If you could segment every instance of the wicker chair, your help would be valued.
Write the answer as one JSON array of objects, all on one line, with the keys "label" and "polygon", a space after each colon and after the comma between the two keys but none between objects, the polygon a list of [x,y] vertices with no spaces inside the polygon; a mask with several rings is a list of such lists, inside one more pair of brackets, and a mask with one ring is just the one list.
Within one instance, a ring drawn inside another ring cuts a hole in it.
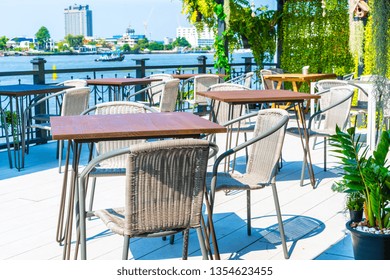
[{"label": "wicker chair", "polygon": [[[335,133],[336,125],[338,125],[343,131],[347,127],[353,93],[352,87],[335,87],[315,94],[320,94],[319,105],[320,109],[313,114],[309,119],[306,132],[309,138],[316,137],[324,137],[324,170],[326,172],[327,138]],[[288,134],[299,137],[304,134],[301,127],[290,127],[286,130]],[[301,181],[301,185],[303,185],[303,180],[306,163],[306,155],[305,153],[302,166]],[[321,118],[320,127],[313,124],[317,121]]]},{"label": "wicker chair", "polygon": [[[85,190],[86,182],[91,171],[95,169],[96,165],[114,156],[124,156],[126,160],[126,175],[125,204],[123,208],[97,210],[92,213],[101,219],[107,227],[117,234],[124,236],[124,241],[122,259],[128,259],[129,239],[135,237],[158,237],[170,235],[180,232],[184,232],[183,243],[183,259],[187,259],[189,229],[196,229],[203,259],[208,259],[201,225],[203,200],[205,193],[205,179],[210,148],[217,153],[218,147],[209,141],[196,139],[178,139],[143,143],[101,155],[90,162],[80,175],[80,184],[81,190]],[[80,206],[81,258],[86,260],[86,243],[85,214],[91,214],[84,211],[83,194],[80,194]]]},{"label": "wicker chair", "polygon": [[[277,82],[276,82],[269,80],[265,80],[263,76],[266,75],[282,74],[285,72],[281,69],[277,68],[272,68],[274,69],[261,69],[260,72],[261,81],[262,85],[262,89],[276,89],[277,87]],[[284,87],[284,83],[282,83],[281,89],[285,88]]]},{"label": "wicker chair", "polygon": [[[211,205],[213,206],[215,199],[215,191],[247,190],[247,234],[251,236],[251,208],[250,195],[252,190],[258,190],[270,185],[272,188],[277,216],[285,258],[288,258],[287,246],[285,239],[284,230],[278,198],[276,187],[276,181],[275,177],[278,169],[278,161],[280,157],[285,135],[287,123],[289,118],[287,111],[280,109],[265,109],[248,115],[256,119],[256,125],[253,136],[251,139],[235,147],[228,150],[219,156],[216,160],[213,167],[213,171],[207,173],[207,185],[210,192]],[[250,146],[251,151],[245,173],[231,172],[220,172],[219,170],[221,161]],[[231,123],[239,121],[248,116],[244,116],[231,121]]]},{"label": "wicker chair", "polygon": [[9,139],[8,128],[8,124],[7,124],[5,112],[0,108],[0,118],[1,116],[0,123],[1,127],[4,132],[6,142],[9,165],[11,169],[13,168],[11,151],[11,147]]},{"label": "wicker chair", "polygon": [[[89,175],[92,179],[89,206],[89,210],[92,211],[96,185],[96,181],[98,177],[121,176],[125,176],[125,156],[118,156],[116,157],[112,157],[102,162],[90,171]],[[80,114],[126,114],[135,113],[158,112],[153,109],[141,103],[126,101],[114,101],[110,102],[106,102],[98,104],[89,108]],[[95,157],[112,151],[118,149],[147,141],[145,140],[122,140],[118,141],[105,141],[94,143],[95,147],[91,146],[89,160]],[[66,192],[67,185],[63,185],[58,221],[56,241],[60,243],[64,240],[63,226]],[[69,145],[68,147],[66,162],[69,162]]]},{"label": "wicker chair", "polygon": [[342,79],[345,80],[353,80],[355,75],[355,73],[350,73],[345,75],[344,75]]},{"label": "wicker chair", "polygon": [[234,78],[227,81],[226,82],[226,83],[230,83],[239,84],[244,86],[248,88],[251,88],[252,86],[252,81],[254,74],[254,72],[248,72],[244,74]]},{"label": "wicker chair", "polygon": [[[248,106],[235,105],[232,109],[229,105],[230,104],[216,100],[214,106],[211,110],[213,117],[214,121],[220,124],[223,124],[230,120],[238,117],[244,114],[250,113]],[[207,91],[226,91],[247,90],[251,89],[239,84],[229,83],[219,83],[221,84],[216,84],[209,87]],[[233,116],[229,116],[229,107],[233,112]],[[238,124],[235,125],[238,127]]]},{"label": "wicker chair", "polygon": [[61,86],[65,86],[82,87],[86,87],[87,85],[87,81],[82,79],[71,79],[58,83],[57,85]]},{"label": "wicker chair", "polygon": [[[107,102],[95,105],[82,113],[85,114],[89,114],[93,112],[96,114],[120,114],[143,113],[157,112],[157,111],[141,103],[128,101],[115,101],[111,102]],[[92,170],[89,175],[92,179],[91,194],[90,199],[89,210],[92,211],[96,182],[97,177],[118,176],[125,176],[125,156],[117,156],[103,161]],[[138,140],[104,141],[95,143],[95,156],[97,156],[125,147],[129,147],[136,144],[141,143],[147,140]],[[92,153],[90,157],[92,159]]]},{"label": "wicker chair", "polygon": [[[47,113],[34,115],[30,111],[29,116],[32,120],[30,121],[37,121],[43,123],[50,123],[50,117],[55,116],[60,116],[62,112],[51,112],[49,104],[46,109]],[[68,86],[76,88],[88,87],[86,80],[80,79],[71,79],[60,82],[55,85],[60,86]],[[61,174],[62,151],[63,141],[58,141],[57,154],[59,161],[59,171]],[[57,108],[61,108],[63,100],[63,94],[56,94],[54,98],[49,98],[55,103]],[[32,99],[29,104],[32,108],[42,97],[41,95]],[[27,152],[29,148],[27,144]],[[37,104],[43,105],[40,103]],[[64,93],[65,91],[61,92]]]},{"label": "wicker chair", "polygon": [[157,106],[159,103],[160,102],[163,89],[163,85],[161,82],[169,81],[169,80],[173,79],[173,76],[169,74],[159,73],[161,74],[153,74],[149,76],[149,78],[154,79],[161,79],[162,81],[153,82],[150,84],[151,88],[149,94],[149,95],[151,98],[151,106]]},{"label": "wicker chair", "polygon": [[[334,87],[348,86],[352,89],[357,88],[358,90],[357,105],[351,105],[350,116],[355,118],[355,126],[358,120],[358,116],[364,116],[366,119],[368,112],[368,93],[359,86],[355,84],[349,83],[348,80],[324,79],[326,80],[320,80],[315,83],[315,87],[318,91],[322,91],[327,90]],[[325,106],[328,104],[321,103]],[[348,119],[349,123],[350,125],[350,119]]]},{"label": "wicker chair", "polygon": [[[151,79],[160,79],[160,81],[154,81],[149,84],[150,85],[133,93],[128,95],[126,99],[129,101],[134,101],[134,98],[138,98],[136,102],[141,102],[151,107],[155,107],[159,106],[159,104],[165,83],[165,82],[173,79],[173,75],[167,74],[162,73],[160,74],[153,74],[147,77],[146,78],[146,79],[150,78]],[[140,95],[144,95],[142,99],[143,100],[138,100]]]},{"label": "wicker chair", "polygon": [[197,113],[202,114],[208,113],[206,109],[206,111],[199,110],[199,107],[207,107],[208,103],[207,99],[205,97],[197,95],[197,92],[202,91],[207,91],[210,86],[220,83],[224,80],[215,74],[200,74],[195,76],[184,81],[183,83],[181,92],[183,93],[185,88],[188,88],[189,83],[193,83],[193,96],[190,100],[187,95],[187,97],[185,100],[181,99],[181,101],[189,104],[190,108],[192,107],[192,111],[194,112],[197,107],[198,109]]},{"label": "wicker chair", "polygon": [[[24,121],[22,131],[23,134],[22,139],[22,158],[24,161],[24,155],[27,145],[27,153],[29,148],[30,130],[33,128],[49,131],[51,130],[50,121],[50,116],[59,116],[56,114],[32,115],[33,108],[47,104],[51,100],[60,98],[62,99],[60,116],[78,115],[88,108],[90,95],[90,87],[75,87],[77,88],[72,88],[37,99],[26,108],[24,112]],[[61,172],[62,158],[62,149],[63,141],[58,141],[58,148],[59,172]],[[25,132],[27,135],[27,140],[25,141],[26,137]]]},{"label": "wicker chair", "polygon": [[[216,100],[214,105],[211,109],[211,112],[214,122],[218,123],[222,125],[233,119],[235,119],[241,116],[249,113],[249,105],[237,105],[231,106],[227,103]],[[241,122],[237,122],[232,125],[228,127],[229,133],[228,132],[229,137],[226,144],[228,148],[229,145],[230,147],[233,140],[231,136],[233,132],[243,132],[246,141],[248,132],[253,132],[254,127],[254,123],[250,119],[246,119]],[[251,90],[244,86],[239,84],[229,83],[220,83],[209,87],[208,91],[224,91],[247,90]],[[239,135],[237,134],[237,140]]]},{"label": "wicker chair", "polygon": [[171,112],[176,111],[177,107],[176,108],[179,92],[179,88],[180,80],[178,79],[172,79],[164,82],[162,86],[161,92],[160,99],[157,104],[159,105],[156,107],[151,107],[161,112]]}]

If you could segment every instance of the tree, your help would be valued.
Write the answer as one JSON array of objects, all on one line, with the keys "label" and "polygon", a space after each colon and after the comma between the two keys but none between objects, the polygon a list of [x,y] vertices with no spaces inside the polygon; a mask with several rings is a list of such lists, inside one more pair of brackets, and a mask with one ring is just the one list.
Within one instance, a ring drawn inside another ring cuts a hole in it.
[{"label": "tree", "polygon": [[124,44],[121,49],[121,50],[125,52],[129,52],[131,50],[131,46],[130,48],[129,44]]},{"label": "tree", "polygon": [[183,0],[183,13],[187,14],[189,21],[195,25],[198,31],[202,31],[206,26],[214,31],[215,37],[214,50],[215,48],[215,63],[214,67],[218,69],[224,69],[227,74],[230,70],[227,49],[231,50],[243,48],[243,40],[249,44],[244,47],[252,50],[255,61],[261,68],[264,61],[272,58],[276,50],[276,25],[279,18],[279,12],[270,10],[266,6],[252,7],[250,1],[246,0]]},{"label": "tree", "polygon": [[43,48],[45,49],[50,40],[50,34],[47,28],[43,26],[42,26],[35,35],[36,38],[38,43],[38,49],[42,49]]},{"label": "tree", "polygon": [[191,44],[185,39],[187,38],[181,37],[177,37],[173,43],[172,44],[173,47],[191,47]]},{"label": "tree", "polygon": [[1,50],[5,50],[6,48],[6,44],[9,39],[5,36],[1,36],[3,37],[0,37],[0,48]]},{"label": "tree", "polygon": [[164,49],[164,45],[161,43],[157,43],[159,42],[152,41],[151,43],[150,41],[148,48],[151,50],[162,50]]},{"label": "tree", "polygon": [[65,40],[71,48],[75,48],[83,46],[84,38],[84,36],[83,35],[79,35],[73,36],[75,35],[68,34],[65,38]]}]

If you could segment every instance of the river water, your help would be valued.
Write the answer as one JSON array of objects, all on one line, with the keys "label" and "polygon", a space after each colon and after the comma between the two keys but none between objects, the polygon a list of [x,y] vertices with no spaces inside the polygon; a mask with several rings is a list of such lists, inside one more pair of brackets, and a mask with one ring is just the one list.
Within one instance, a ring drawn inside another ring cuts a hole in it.
[{"label": "river water", "polygon": [[[46,60],[45,69],[60,69],[83,68],[114,67],[135,66],[135,61],[132,59],[140,59],[147,58],[146,65],[150,66],[159,65],[181,65],[198,64],[198,56],[203,55],[207,57],[206,64],[212,64],[214,60],[212,53],[187,53],[185,54],[148,54],[126,55],[124,60],[120,62],[97,62],[94,60],[100,56],[98,55],[54,55],[40,56]],[[17,71],[28,71],[32,70],[32,65],[30,61],[36,57],[32,56],[8,56],[4,57],[0,57],[0,72]],[[88,75],[91,76],[91,73],[75,73],[71,74],[67,74],[45,75],[46,83],[56,83],[71,78],[84,78]],[[0,76],[0,85],[13,84],[17,83],[20,78],[21,83],[32,83],[32,76],[8,77],[4,77]],[[234,63],[243,63],[244,61],[243,57],[251,57],[252,53],[233,53],[232,58]],[[129,73],[115,73],[119,76],[125,76]],[[99,73],[100,75],[104,73]]]}]

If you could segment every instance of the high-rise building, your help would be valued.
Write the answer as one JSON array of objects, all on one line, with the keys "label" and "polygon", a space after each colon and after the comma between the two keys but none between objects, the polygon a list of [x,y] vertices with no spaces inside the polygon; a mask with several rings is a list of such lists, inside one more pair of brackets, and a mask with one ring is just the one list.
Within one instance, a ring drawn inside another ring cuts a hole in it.
[{"label": "high-rise building", "polygon": [[93,36],[92,25],[92,12],[89,8],[89,4],[84,6],[75,4],[74,6],[70,6],[64,9],[65,23],[65,36],[70,34],[75,36],[78,35],[82,35],[86,36],[91,37]]},{"label": "high-rise building", "polygon": [[198,32],[195,27],[179,27],[177,28],[176,29],[176,38],[180,37],[184,38],[190,43],[192,47],[200,47],[213,46],[214,40],[214,36],[213,31],[205,27],[203,31],[199,33]]}]

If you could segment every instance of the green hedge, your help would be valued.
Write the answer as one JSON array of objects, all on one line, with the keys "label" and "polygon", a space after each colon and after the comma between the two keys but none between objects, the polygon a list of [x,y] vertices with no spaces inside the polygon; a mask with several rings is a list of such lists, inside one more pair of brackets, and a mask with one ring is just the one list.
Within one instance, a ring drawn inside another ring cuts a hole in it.
[{"label": "green hedge", "polygon": [[283,44],[281,60],[281,66],[284,70],[292,73],[301,72],[303,66],[310,65],[309,73],[335,73],[340,76],[353,72],[354,66],[352,56],[349,50],[349,27],[348,0],[338,0],[336,5],[332,5],[332,10],[327,9],[324,16],[321,4],[321,0],[287,0],[284,5],[283,14],[282,32],[283,36]]}]

